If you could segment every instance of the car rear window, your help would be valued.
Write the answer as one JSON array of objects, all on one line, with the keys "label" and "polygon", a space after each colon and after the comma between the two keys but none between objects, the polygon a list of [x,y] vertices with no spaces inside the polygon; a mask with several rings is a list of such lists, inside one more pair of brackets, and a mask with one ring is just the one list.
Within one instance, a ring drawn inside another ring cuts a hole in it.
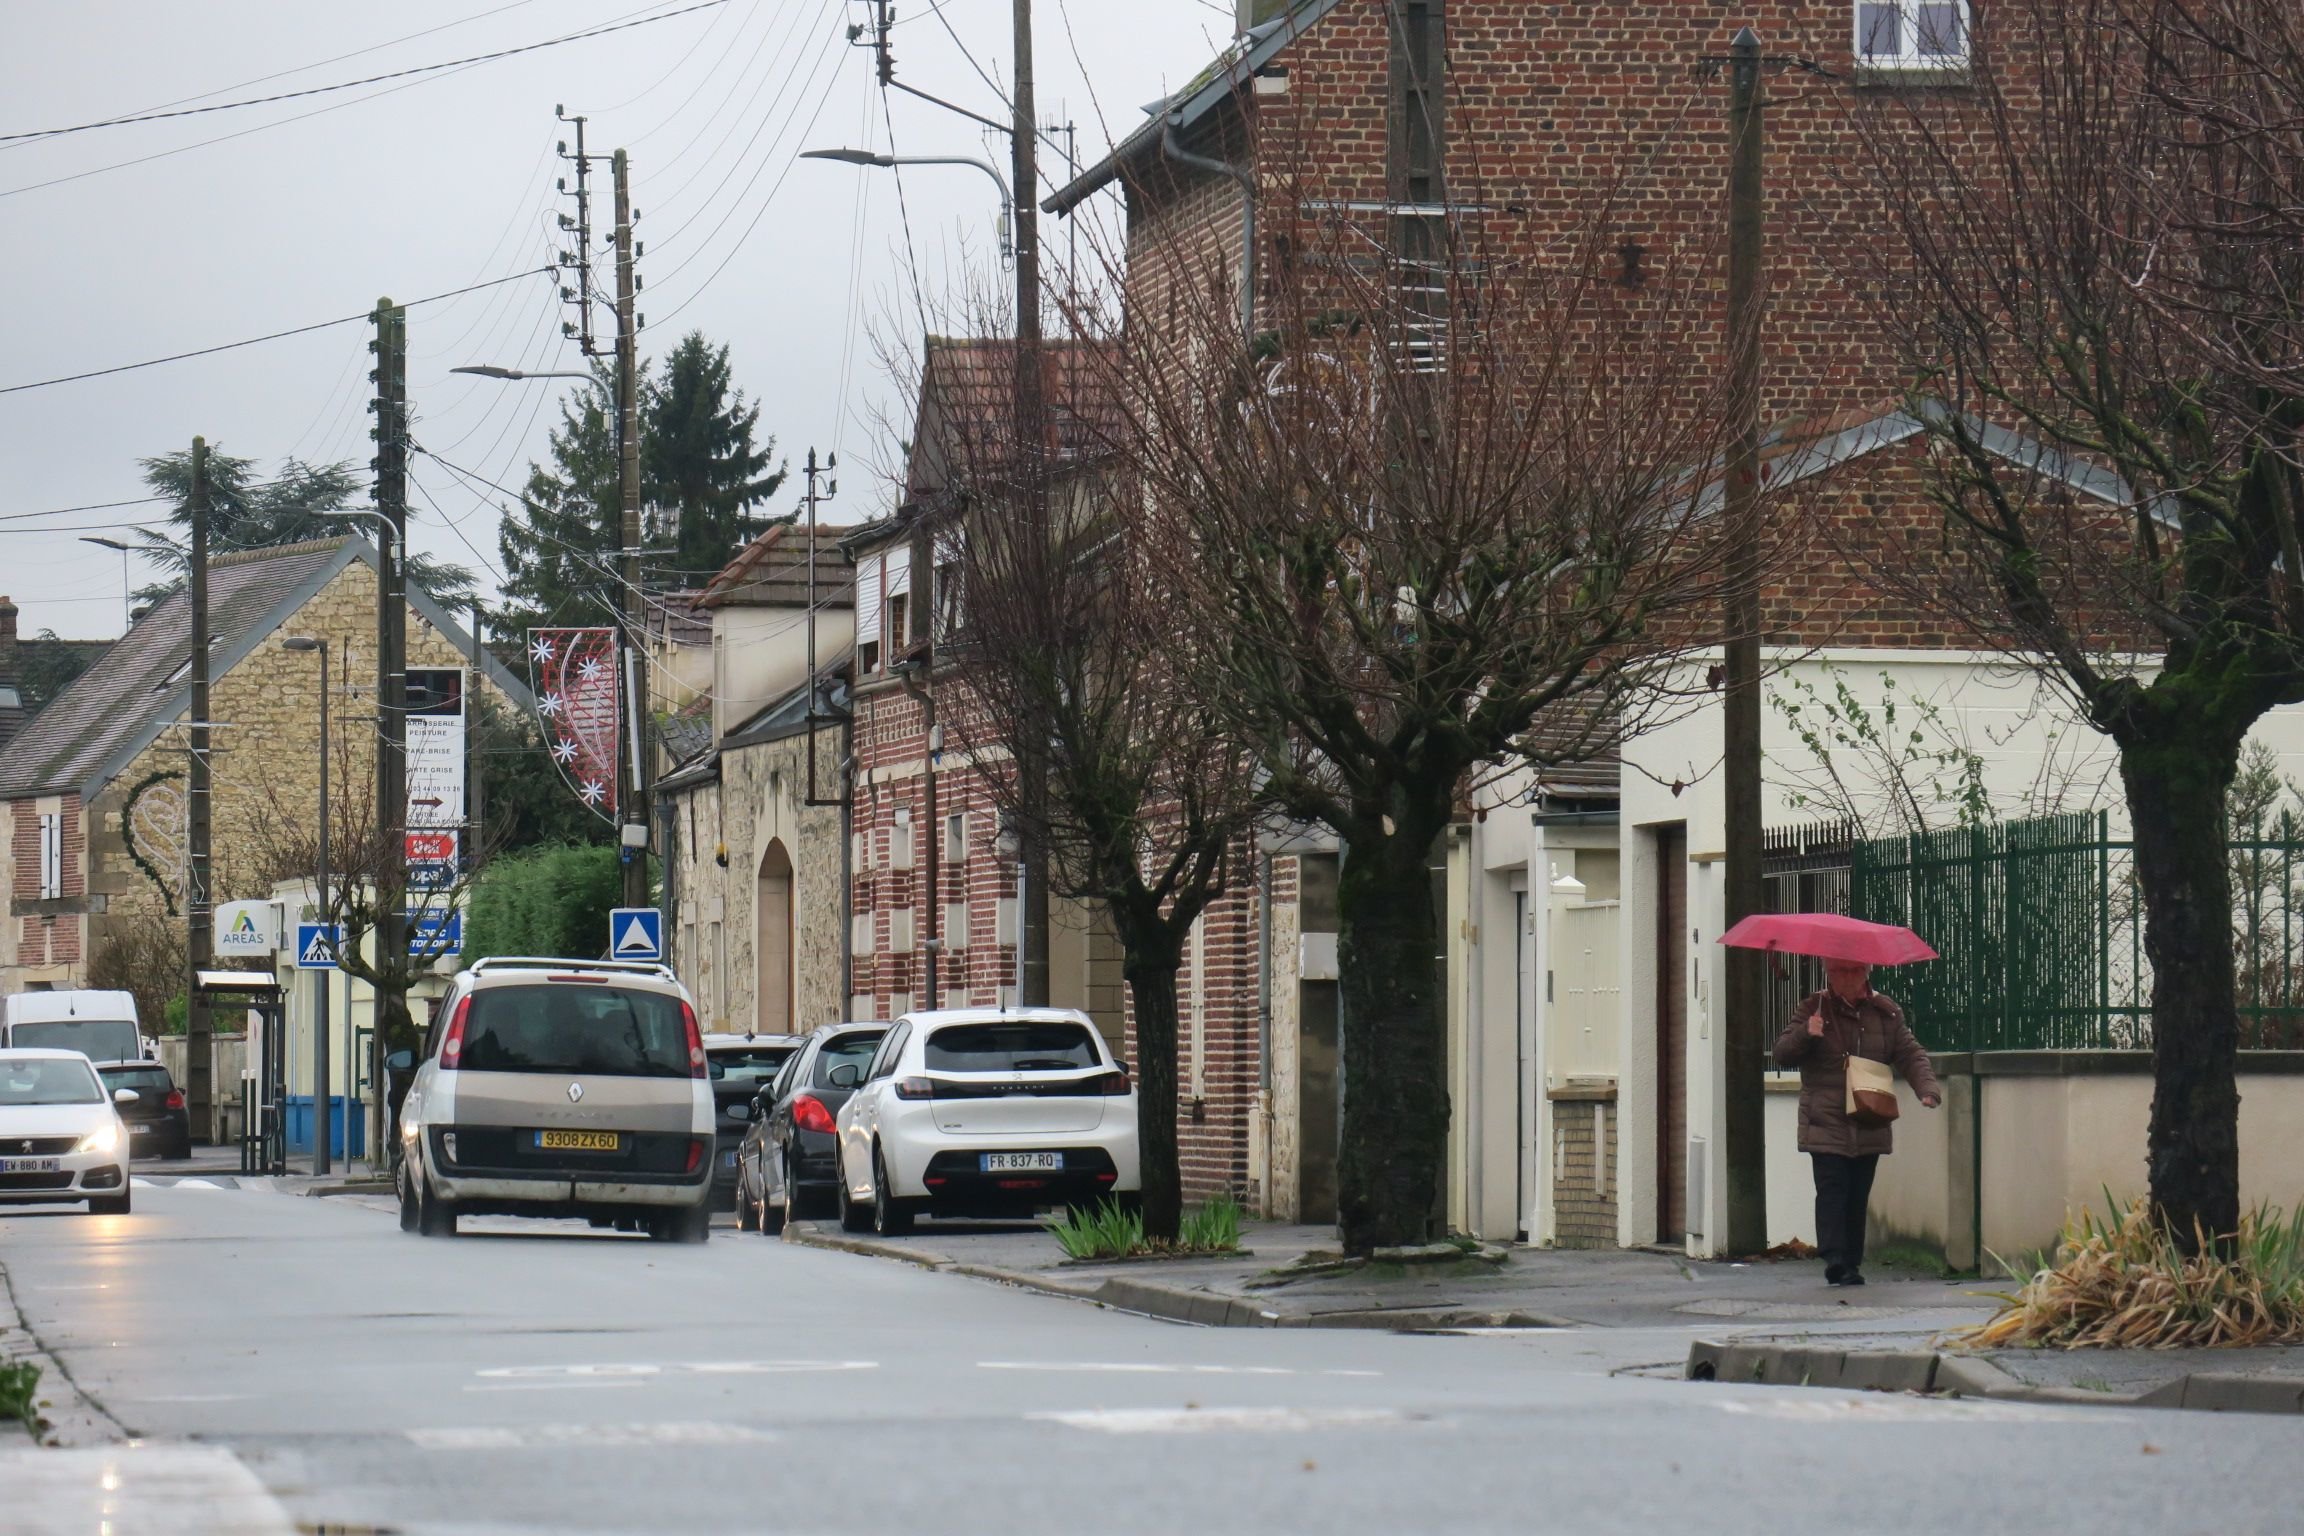
[{"label": "car rear window", "polygon": [[100,1073],[108,1088],[116,1090],[122,1088],[132,1089],[140,1093],[165,1095],[173,1086],[168,1073],[164,1067],[100,1068]]},{"label": "car rear window", "polygon": [[602,1074],[647,1077],[689,1077],[686,1031],[677,996],[609,985],[511,985],[473,992],[459,1065],[465,1071]]},{"label": "car rear window", "polygon": [[739,1083],[764,1083],[773,1078],[794,1051],[788,1047],[768,1048],[754,1047],[750,1048],[711,1051],[708,1056],[710,1075],[716,1081]]},{"label": "car rear window", "polygon": [[844,1034],[824,1043],[813,1066],[812,1087],[829,1088],[835,1086],[831,1081],[831,1073],[840,1066],[851,1065],[857,1069],[858,1081],[867,1070],[886,1032],[874,1030]]},{"label": "car rear window", "polygon": [[947,1026],[928,1036],[923,1063],[928,1069],[969,1072],[1048,1070],[1092,1068],[1102,1064],[1091,1030],[1071,1022],[1007,1021]]}]

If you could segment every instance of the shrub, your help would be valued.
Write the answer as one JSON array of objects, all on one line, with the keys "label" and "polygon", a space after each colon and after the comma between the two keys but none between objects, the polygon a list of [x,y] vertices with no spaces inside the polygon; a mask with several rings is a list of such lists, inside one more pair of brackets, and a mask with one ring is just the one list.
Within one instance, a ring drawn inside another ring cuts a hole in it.
[{"label": "shrub", "polygon": [[2244,1216],[2239,1231],[2221,1248],[2201,1238],[2189,1254],[2140,1199],[2101,1223],[2088,1211],[2067,1222],[2056,1251],[2023,1266],[2029,1277],[2018,1291],[1999,1295],[2003,1307],[1992,1319],[1950,1337],[1965,1347],[2154,1348],[2256,1346],[2304,1341],[2304,1206],[2284,1221],[2278,1211],[2262,1206]]},{"label": "shrub", "polygon": [[612,846],[562,844],[497,858],[484,869],[472,888],[463,955],[467,962],[494,955],[531,955],[585,958],[606,953],[609,912],[617,905],[622,891],[618,848]]}]

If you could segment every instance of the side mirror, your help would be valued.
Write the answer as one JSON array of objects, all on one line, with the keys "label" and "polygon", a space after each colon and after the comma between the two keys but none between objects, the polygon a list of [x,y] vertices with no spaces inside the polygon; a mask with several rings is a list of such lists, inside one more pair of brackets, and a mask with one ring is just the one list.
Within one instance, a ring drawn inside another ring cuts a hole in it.
[{"label": "side mirror", "polygon": [[854,1089],[860,1086],[862,1081],[862,1068],[852,1063],[836,1066],[829,1075],[828,1081],[830,1086],[837,1088]]},{"label": "side mirror", "polygon": [[742,1120],[750,1118],[753,1112],[753,1105],[740,1101],[729,1104],[726,1109],[726,1113],[733,1119]]},{"label": "side mirror", "polygon": [[124,1087],[115,1090],[112,1096],[113,1100],[116,1104],[132,1104],[140,1101],[141,1097],[140,1093],[133,1089]]},{"label": "side mirror", "polygon": [[415,1054],[409,1050],[398,1050],[387,1055],[384,1063],[387,1070],[391,1072],[405,1072],[413,1070],[415,1063]]}]

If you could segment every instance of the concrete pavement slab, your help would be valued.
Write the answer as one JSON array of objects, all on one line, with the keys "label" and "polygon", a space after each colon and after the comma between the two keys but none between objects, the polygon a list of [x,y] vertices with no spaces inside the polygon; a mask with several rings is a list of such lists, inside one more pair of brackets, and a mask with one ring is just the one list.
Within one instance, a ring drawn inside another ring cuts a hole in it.
[{"label": "concrete pavement slab", "polygon": [[174,1533],[178,1536],[294,1536],[299,1528],[265,1486],[232,1451],[219,1447],[174,1443],[140,1443],[76,1448],[0,1448],[0,1481],[5,1529],[13,1536],[138,1536],[142,1533]]}]

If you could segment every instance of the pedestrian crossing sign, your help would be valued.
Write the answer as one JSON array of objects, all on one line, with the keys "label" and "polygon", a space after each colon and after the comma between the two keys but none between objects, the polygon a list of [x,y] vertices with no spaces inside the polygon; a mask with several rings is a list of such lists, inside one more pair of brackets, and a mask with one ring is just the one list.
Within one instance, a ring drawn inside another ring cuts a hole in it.
[{"label": "pedestrian crossing sign", "polygon": [[342,942],[342,924],[300,923],[297,928],[296,965],[298,969],[324,970],[337,968],[337,955]]},{"label": "pedestrian crossing sign", "polygon": [[617,961],[662,962],[664,958],[662,911],[655,908],[618,908],[612,910],[610,922],[610,959]]}]

